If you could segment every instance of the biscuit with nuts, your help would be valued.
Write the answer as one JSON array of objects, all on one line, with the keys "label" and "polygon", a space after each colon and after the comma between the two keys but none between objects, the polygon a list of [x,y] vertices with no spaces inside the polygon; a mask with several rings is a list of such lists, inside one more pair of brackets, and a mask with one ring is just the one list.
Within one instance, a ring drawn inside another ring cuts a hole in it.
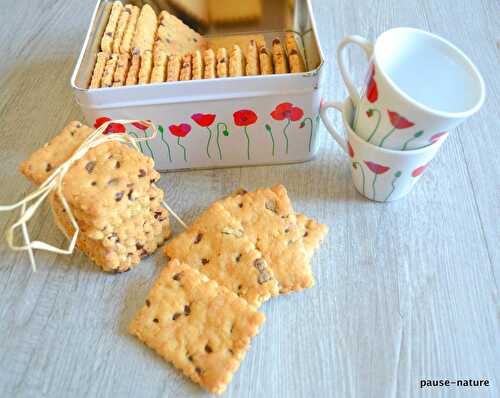
[{"label": "biscuit with nuts", "polygon": [[119,1],[115,1],[112,5],[110,15],[103,35],[101,41],[101,51],[109,53],[113,52],[113,46],[114,38],[117,27],[118,22],[121,12],[123,8],[123,4]]},{"label": "biscuit with nuts", "polygon": [[258,332],[265,319],[265,315],[257,311],[232,292],[189,266],[173,259],[163,270],[149,293],[144,306],[138,312],[129,327],[129,332],[137,337],[150,348],[154,350],[165,360],[171,363],[193,381],[214,394],[222,394],[233,377],[250,346],[251,340]]},{"label": "biscuit with nuts", "polygon": [[202,213],[188,229],[173,239],[165,248],[165,252],[168,257],[177,259],[190,265],[211,279],[216,281],[246,300],[251,305],[257,307],[273,296],[278,295],[279,291],[277,282],[270,267],[252,242],[245,237],[242,226],[219,203],[215,203]]}]

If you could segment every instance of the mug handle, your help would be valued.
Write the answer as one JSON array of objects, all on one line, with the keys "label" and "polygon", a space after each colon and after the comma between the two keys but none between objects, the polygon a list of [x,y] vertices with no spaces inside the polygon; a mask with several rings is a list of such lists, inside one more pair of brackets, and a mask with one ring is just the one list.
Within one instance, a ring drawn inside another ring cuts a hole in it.
[{"label": "mug handle", "polygon": [[360,36],[356,35],[352,35],[344,38],[339,45],[337,49],[337,57],[338,63],[342,77],[351,98],[356,109],[358,107],[360,100],[360,96],[351,79],[347,71],[345,66],[346,60],[345,61],[346,52],[344,51],[347,45],[352,44],[356,44],[360,46],[364,51],[368,59],[370,59],[373,53],[373,46],[371,42],[364,38]]},{"label": "mug handle", "polygon": [[330,134],[338,144],[344,151],[346,153],[348,153],[347,143],[344,137],[341,136],[336,130],[328,118],[326,112],[329,108],[333,108],[343,113],[344,109],[343,108],[343,104],[339,102],[333,101],[331,102],[326,102],[322,104],[320,110],[320,114],[321,118],[327,129]]}]

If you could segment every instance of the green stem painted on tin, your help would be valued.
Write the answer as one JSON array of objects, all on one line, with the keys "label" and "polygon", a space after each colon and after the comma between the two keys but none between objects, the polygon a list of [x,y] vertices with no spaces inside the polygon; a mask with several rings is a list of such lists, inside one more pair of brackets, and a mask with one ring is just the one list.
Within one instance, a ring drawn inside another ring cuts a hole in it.
[{"label": "green stem painted on tin", "polygon": [[372,113],[374,112],[376,113],[378,118],[377,121],[376,125],[374,129],[370,135],[367,140],[367,142],[370,142],[373,137],[376,133],[380,125],[381,119],[381,114],[379,110],[375,109],[371,109]]},{"label": "green stem painted on tin", "polygon": [[168,153],[169,161],[170,162],[172,162],[171,151],[169,143],[166,140],[164,136],[164,132],[162,130],[164,129],[162,129],[158,131],[160,131],[160,135],[162,142],[166,145]]},{"label": "green stem painted on tin", "polygon": [[310,122],[310,130],[309,141],[308,145],[309,153],[311,152],[311,146],[312,142],[313,130],[314,128],[312,119],[309,117],[308,117],[303,120],[303,122],[305,126],[305,122],[308,121]]},{"label": "green stem painted on tin", "polygon": [[376,191],[375,186],[378,175],[378,174],[375,173],[375,174],[372,184],[373,196],[373,200],[376,200]]},{"label": "green stem painted on tin", "polygon": [[180,139],[181,141],[181,137],[178,137],[177,140],[177,144],[183,149],[184,161],[187,162],[187,155],[186,148],[182,145]]},{"label": "green stem painted on tin", "polygon": [[247,141],[247,159],[250,160],[250,138],[248,134],[247,127],[248,126],[244,126],[244,131]]},{"label": "green stem painted on tin", "polygon": [[288,137],[286,131],[290,125],[291,123],[291,119],[288,119],[288,120],[284,128],[283,127],[283,132],[282,132],[285,138],[285,153],[288,154],[289,146],[289,142]]},{"label": "green stem painted on tin", "polygon": [[227,126],[227,124],[223,122],[219,122],[216,126],[217,130],[216,140],[218,151],[219,160],[222,160],[222,153],[220,143],[220,126],[223,126],[224,128],[223,132],[226,131],[228,131]]},{"label": "green stem painted on tin", "polygon": [[363,195],[365,195],[365,175],[364,170],[361,163],[360,163],[356,161],[354,163],[353,161],[353,166],[359,167],[360,171],[361,169],[363,185],[362,192],[363,190]]},{"label": "green stem painted on tin", "polygon": [[384,136],[379,145],[381,147],[383,147],[384,143],[388,137],[392,135],[396,129],[396,127],[395,127],[391,130]]},{"label": "green stem painted on tin", "polygon": [[[144,153],[143,146],[142,148],[142,143],[140,141],[136,141],[136,143],[137,143],[139,147],[141,152]],[[137,139],[139,138],[136,133],[132,132],[127,133]]]},{"label": "green stem painted on tin", "polygon": [[275,142],[271,127],[268,125],[266,125],[266,130],[269,134],[272,142],[272,157],[276,156],[275,155]]},{"label": "green stem painted on tin", "polygon": [[211,159],[210,150],[210,145],[212,138],[212,132],[210,128],[208,127],[206,127],[209,134],[208,143],[207,142],[206,152],[209,159]]}]

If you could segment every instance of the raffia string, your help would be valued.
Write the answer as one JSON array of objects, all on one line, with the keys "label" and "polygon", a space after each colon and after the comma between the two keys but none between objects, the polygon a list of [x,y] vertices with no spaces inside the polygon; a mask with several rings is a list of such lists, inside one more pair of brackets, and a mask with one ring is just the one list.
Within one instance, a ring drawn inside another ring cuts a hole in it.
[{"label": "raffia string", "polygon": [[[152,140],[157,136],[157,128],[152,122],[137,120],[112,120],[104,123],[86,138],[70,158],[58,167],[54,171],[35,191],[16,203],[11,205],[0,206],[0,211],[10,211],[20,208],[21,210],[19,219],[7,230],[6,239],[10,248],[15,251],[28,251],[32,269],[36,272],[36,263],[33,250],[37,249],[55,253],[68,255],[73,253],[80,229],[72,211],[62,192],[63,178],[74,163],[83,157],[90,149],[102,144],[115,141],[126,144],[131,144],[135,149],[139,150],[137,142]],[[26,224],[33,216],[36,211],[52,191],[55,191],[69,217],[75,232],[71,238],[67,249],[59,248],[41,241],[31,241]],[[136,138],[127,134],[119,133],[104,134],[110,124],[131,124],[140,123],[152,128],[154,133],[149,137]],[[14,231],[20,226],[24,241],[24,245],[19,246],[14,244]],[[163,201],[163,205],[173,217],[185,228],[187,227],[180,217]]]}]

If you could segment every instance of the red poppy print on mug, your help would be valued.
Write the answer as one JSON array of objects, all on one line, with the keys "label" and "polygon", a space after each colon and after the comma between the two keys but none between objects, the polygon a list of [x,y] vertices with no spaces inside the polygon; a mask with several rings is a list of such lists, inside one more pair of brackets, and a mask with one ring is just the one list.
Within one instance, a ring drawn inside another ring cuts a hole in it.
[{"label": "red poppy print on mug", "polygon": [[375,80],[375,68],[373,64],[370,64],[369,77],[367,86],[366,93],[367,100],[371,103],[373,103],[377,101],[378,97],[378,91],[377,84]]}]

